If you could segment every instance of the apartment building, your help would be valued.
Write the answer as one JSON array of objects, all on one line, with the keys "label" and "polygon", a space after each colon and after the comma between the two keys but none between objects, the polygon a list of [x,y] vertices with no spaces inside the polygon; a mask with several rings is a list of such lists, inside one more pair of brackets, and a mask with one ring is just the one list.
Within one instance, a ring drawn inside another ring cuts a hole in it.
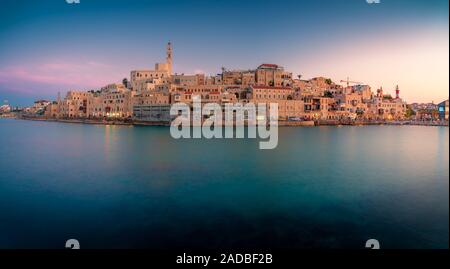
[{"label": "apartment building", "polygon": [[66,96],[59,104],[59,116],[63,118],[83,118],[87,117],[87,104],[89,96],[93,93],[89,92],[72,90],[67,92]]}]

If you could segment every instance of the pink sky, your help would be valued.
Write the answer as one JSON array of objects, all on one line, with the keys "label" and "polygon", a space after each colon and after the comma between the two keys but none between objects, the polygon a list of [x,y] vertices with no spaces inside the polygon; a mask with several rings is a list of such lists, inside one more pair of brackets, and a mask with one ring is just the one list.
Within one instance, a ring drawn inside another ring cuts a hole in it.
[{"label": "pink sky", "polygon": [[[295,75],[302,74],[304,79],[319,76],[331,77],[336,83],[347,78],[370,85],[374,91],[381,86],[393,95],[395,86],[399,85],[401,92],[401,97],[408,102],[440,102],[448,98],[449,80],[449,53],[448,30],[446,35],[442,35],[443,29],[416,29],[413,34],[409,33],[398,33],[384,34],[382,38],[345,39],[330,49],[330,44],[317,44],[312,51],[302,51],[276,63],[284,66]],[[62,92],[73,89],[87,90],[104,86],[108,84],[121,81],[124,77],[128,77],[130,69],[142,67],[134,67],[129,63],[123,63],[116,60],[113,64],[94,59],[87,60],[80,57],[50,59],[46,58],[46,62],[21,63],[0,69],[0,84],[9,85],[17,92],[29,93],[34,92],[50,92],[47,86],[57,87]],[[179,60],[175,58],[175,70],[179,70],[181,66],[189,70],[184,70],[185,74],[204,72],[200,60],[194,63]],[[152,68],[153,64],[162,60],[164,56],[164,51],[161,47],[161,57],[149,62],[146,68]],[[205,71],[212,74],[220,71],[220,62],[215,69]],[[260,63],[254,63],[255,68]],[[208,59],[208,55],[203,56]]]},{"label": "pink sky", "polygon": [[388,36],[378,39],[374,38],[361,40],[353,39],[338,45],[332,50],[323,51],[320,55],[312,54],[308,60],[303,57],[294,59],[294,64],[287,67],[292,70],[305,70],[304,76],[308,77],[324,75],[329,76],[335,81],[344,80],[348,77],[352,80],[370,85],[374,91],[380,86],[394,94],[395,85],[399,85],[402,98],[409,102],[441,102],[449,97],[449,41],[448,30],[446,35],[442,35],[442,29],[415,29],[415,35],[401,34]]}]

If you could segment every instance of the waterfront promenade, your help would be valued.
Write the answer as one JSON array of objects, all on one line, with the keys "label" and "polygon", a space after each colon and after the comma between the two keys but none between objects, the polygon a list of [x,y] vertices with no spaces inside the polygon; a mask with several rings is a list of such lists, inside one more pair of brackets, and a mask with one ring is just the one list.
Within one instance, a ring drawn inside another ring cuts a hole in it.
[{"label": "waterfront promenade", "polygon": [[[355,126],[366,125],[406,125],[429,126],[449,126],[449,121],[442,120],[440,121],[421,121],[415,120],[389,121],[346,120],[319,120],[311,121],[313,120],[297,121],[285,121],[281,120],[277,122],[279,126],[289,126],[293,127],[306,126],[328,126],[351,125]],[[120,125],[136,125],[159,126],[170,126],[170,121],[145,121],[129,118],[131,119],[97,119],[75,118],[65,118],[59,119],[25,115],[18,116],[11,116],[15,118],[27,120],[48,121],[71,123],[88,124]]]}]

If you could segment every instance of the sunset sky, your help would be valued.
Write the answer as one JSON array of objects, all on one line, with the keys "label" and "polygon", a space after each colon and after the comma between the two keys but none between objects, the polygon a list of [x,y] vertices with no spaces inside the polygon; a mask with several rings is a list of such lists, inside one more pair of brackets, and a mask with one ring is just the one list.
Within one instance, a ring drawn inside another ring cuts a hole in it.
[{"label": "sunset sky", "polygon": [[37,98],[55,99],[58,91],[64,94],[67,90],[98,88],[112,82],[121,81],[132,69],[153,68],[155,62],[163,62],[165,55],[165,44],[169,40],[174,44],[174,72],[216,74],[222,66],[231,69],[251,69],[262,63],[277,63],[295,74],[302,74],[303,78],[326,76],[337,82],[348,77],[352,80],[371,85],[374,90],[380,86],[393,95],[395,86],[399,85],[402,97],[408,102],[441,102],[449,97],[449,21],[447,0],[383,0],[378,4],[369,4],[364,0],[314,0],[304,1],[256,0],[180,1],[146,0],[81,0],[81,4],[67,4],[65,0],[2,0],[0,16],[0,96],[2,103],[7,100],[14,105],[27,105]]}]

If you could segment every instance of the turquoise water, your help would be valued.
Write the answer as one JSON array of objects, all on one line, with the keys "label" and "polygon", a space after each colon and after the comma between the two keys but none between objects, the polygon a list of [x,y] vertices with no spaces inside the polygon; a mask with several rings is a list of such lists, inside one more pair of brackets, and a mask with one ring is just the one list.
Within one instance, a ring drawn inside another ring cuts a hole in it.
[{"label": "turquoise water", "polygon": [[253,139],[173,140],[167,127],[140,127],[87,125],[2,119],[0,123],[0,248],[63,248],[66,239],[77,238],[83,248],[155,248],[159,249],[188,248],[228,249],[363,248],[367,239],[374,238],[379,240],[382,248],[449,248],[449,128],[443,127],[393,126],[279,128],[279,146],[274,150],[258,150],[258,141]]}]

